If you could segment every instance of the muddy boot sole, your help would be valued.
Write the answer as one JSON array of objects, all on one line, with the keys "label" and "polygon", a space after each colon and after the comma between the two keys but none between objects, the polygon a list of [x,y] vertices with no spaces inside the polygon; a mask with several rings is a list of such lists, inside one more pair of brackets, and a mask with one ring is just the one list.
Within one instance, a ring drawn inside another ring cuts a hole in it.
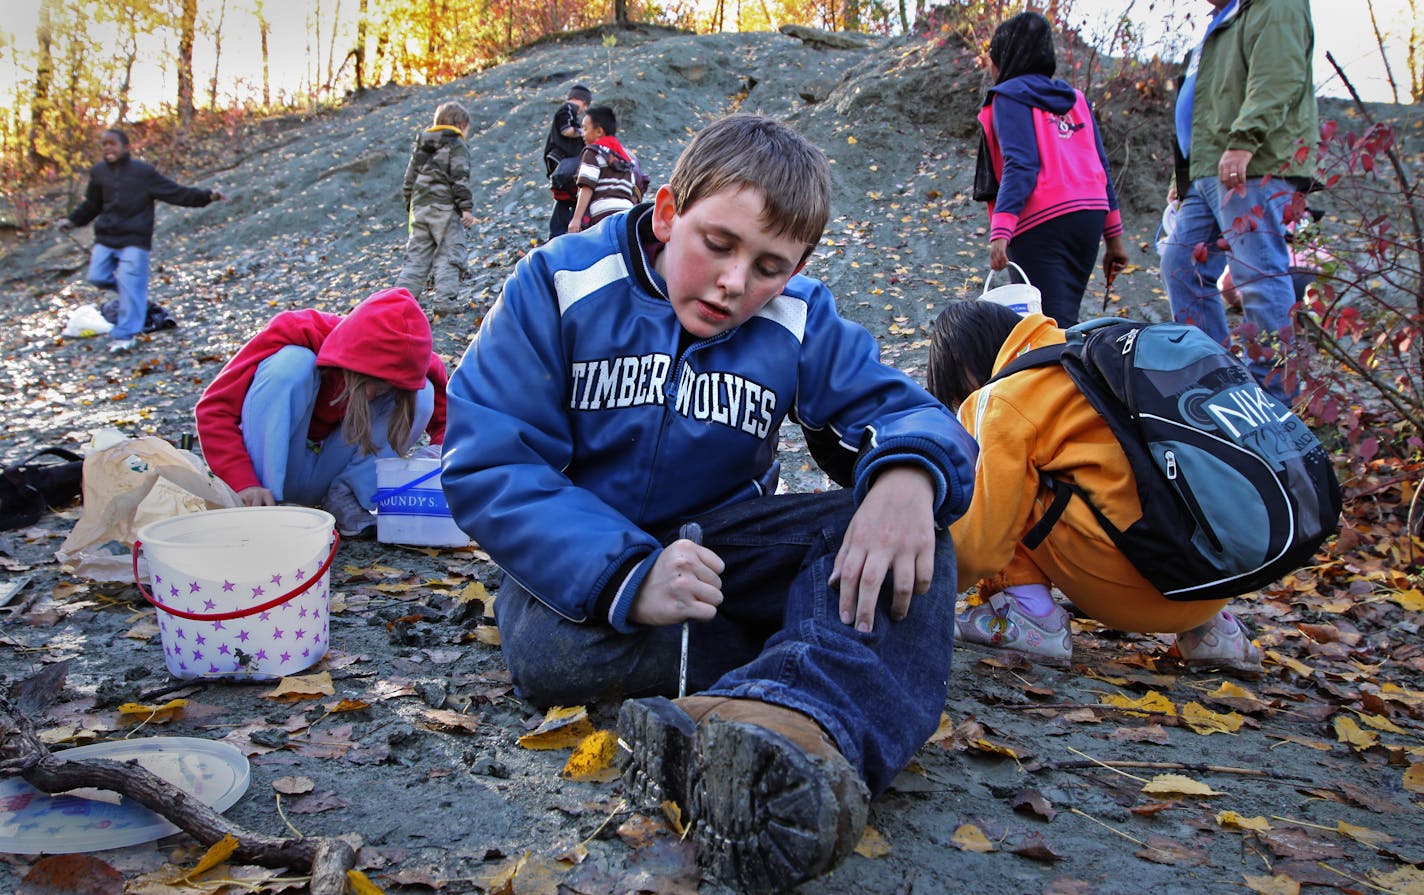
[{"label": "muddy boot sole", "polygon": [[695,760],[696,724],[688,715],[664,697],[624,701],[620,711],[618,729],[625,790],[635,804],[648,806],[670,801],[676,803],[686,819],[688,814]]},{"label": "muddy boot sole", "polygon": [[650,807],[673,801],[679,808],[698,848],[698,862],[707,874],[748,893],[782,892],[831,869],[850,853],[859,840],[868,812],[868,790],[848,763],[812,755],[780,733],[763,726],[711,717],[697,725],[682,709],[662,697],[625,701],[619,713],[619,738],[626,795],[638,806]]}]

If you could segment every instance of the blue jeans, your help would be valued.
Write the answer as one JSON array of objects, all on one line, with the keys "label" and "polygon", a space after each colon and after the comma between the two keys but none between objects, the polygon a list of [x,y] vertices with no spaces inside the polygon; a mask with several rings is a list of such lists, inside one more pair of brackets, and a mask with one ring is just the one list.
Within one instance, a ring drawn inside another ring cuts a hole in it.
[{"label": "blue jeans", "polygon": [[147,312],[150,254],[148,250],[138,247],[113,248],[97,243],[93,246],[87,279],[93,286],[116,291],[118,295],[118,314],[116,324],[110,334],[112,340],[131,339],[142,331]]},{"label": "blue jeans", "polygon": [[[1289,247],[1284,237],[1283,212],[1297,190],[1283,179],[1269,178],[1263,187],[1260,176],[1249,177],[1244,196],[1227,191],[1224,201],[1220,181],[1215,177],[1195,179],[1182,199],[1176,218],[1176,228],[1161,255],[1161,273],[1176,321],[1195,325],[1223,344],[1229,344],[1231,338],[1217,281],[1227,266],[1242,297],[1244,313],[1251,332],[1241,334],[1257,343],[1246,347],[1247,366],[1264,390],[1288,403],[1297,387],[1287,388],[1284,366],[1289,343],[1293,340],[1292,310],[1296,302]],[[1198,262],[1193,255],[1198,244],[1206,246],[1206,260]],[[1223,251],[1216,243],[1224,235],[1230,251]],[[1263,213],[1252,214],[1257,206]]]},{"label": "blue jeans", "polygon": [[[714,621],[690,624],[687,692],[760,700],[798,710],[819,722],[876,795],[884,790],[936,728],[947,691],[952,649],[956,567],[952,542],[947,531],[939,533],[931,589],[913,599],[906,619],[890,621],[888,591],[881,596],[872,633],[861,633],[839,620],[839,591],[827,585],[835,556],[854,510],[850,490],[762,497],[722,508],[696,520],[703,526],[703,543],[727,564],[721,580],[724,600]],[[519,694],[542,706],[677,692],[681,626],[655,627],[624,635],[599,619],[580,624],[563,619],[506,576],[495,605],[503,652]],[[678,536],[672,531],[658,533],[665,544]]]},{"label": "blue jeans", "polygon": [[[322,377],[316,365],[316,354],[302,346],[288,345],[261,361],[243,402],[241,421],[244,445],[262,485],[272,492],[275,500],[318,507],[335,481],[345,481],[364,508],[370,510],[377,487],[376,458],[398,456],[387,440],[387,422],[394,408],[394,396],[386,395],[371,404],[372,439],[380,450],[374,455],[363,453],[360,446],[346,441],[339,427],[318,444],[308,441],[307,436]],[[434,386],[429,381],[418,395],[411,434],[415,436],[426,428],[434,409]]]},{"label": "blue jeans", "polygon": [[1015,235],[1006,247],[1009,259],[1020,266],[1029,280],[1041,293],[1042,311],[1064,329],[1079,322],[1080,306],[1088,283],[1092,276],[1107,212],[1086,210],[1061,215]]}]

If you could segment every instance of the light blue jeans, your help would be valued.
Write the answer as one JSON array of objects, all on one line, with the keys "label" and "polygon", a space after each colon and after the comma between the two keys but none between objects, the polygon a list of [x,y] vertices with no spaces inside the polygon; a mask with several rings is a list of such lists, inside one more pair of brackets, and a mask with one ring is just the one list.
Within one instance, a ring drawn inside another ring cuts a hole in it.
[{"label": "light blue jeans", "polygon": [[[1195,179],[1181,200],[1174,231],[1161,255],[1161,274],[1176,322],[1194,324],[1223,344],[1229,344],[1231,337],[1217,280],[1228,266],[1242,297],[1248,330],[1239,334],[1256,345],[1244,345],[1247,365],[1264,390],[1288,403],[1296,388],[1287,390],[1283,367],[1293,336],[1292,309],[1296,303],[1289,246],[1284,238],[1283,212],[1297,190],[1281,178],[1249,177],[1244,194],[1224,191],[1217,177]],[[1198,244],[1205,246],[1205,261],[1198,261],[1194,255]],[[1229,249],[1224,252],[1217,243],[1224,236]]]},{"label": "light blue jeans", "polygon": [[[243,402],[241,421],[244,445],[263,486],[272,492],[275,500],[319,507],[334,482],[345,481],[365,509],[373,509],[372,498],[377,488],[376,459],[398,455],[387,439],[387,422],[394,409],[394,396],[386,395],[372,403],[372,436],[379,450],[373,455],[363,453],[360,446],[346,441],[339,427],[319,443],[310,442],[307,436],[321,381],[314,351],[290,344],[261,361]],[[426,428],[434,409],[434,386],[428,380],[417,398],[411,440]]]},{"label": "light blue jeans", "polygon": [[[912,600],[908,617],[896,623],[888,615],[889,594],[882,594],[871,633],[861,633],[839,620],[839,591],[828,586],[831,568],[854,509],[850,490],[760,497],[719,509],[697,519],[703,529],[703,544],[724,559],[723,601],[714,621],[690,624],[687,691],[693,693],[755,699],[795,709],[818,721],[875,794],[883,792],[935,730],[947,694],[953,641],[957,565],[948,531],[939,532],[931,589]],[[647,627],[626,635],[595,619],[581,625],[562,618],[506,575],[495,606],[503,652],[518,694],[542,706],[661,694],[673,697],[677,693],[681,626]],[[675,531],[655,533],[665,544],[678,537]]]},{"label": "light blue jeans", "polygon": [[116,291],[118,296],[118,318],[110,336],[113,340],[130,339],[142,331],[147,313],[150,251],[139,247],[113,248],[97,243],[93,246],[87,280],[96,287]]}]

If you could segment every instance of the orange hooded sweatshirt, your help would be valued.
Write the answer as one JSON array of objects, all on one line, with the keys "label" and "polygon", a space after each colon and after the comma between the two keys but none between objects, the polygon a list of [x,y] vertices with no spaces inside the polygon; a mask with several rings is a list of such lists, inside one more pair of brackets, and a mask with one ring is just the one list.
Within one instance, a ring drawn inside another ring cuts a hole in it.
[{"label": "orange hooded sweatshirt", "polygon": [[[974,391],[959,408],[959,419],[981,447],[969,511],[952,525],[961,590],[978,581],[985,596],[1010,585],[1043,582],[1005,573],[1024,534],[1040,519],[1053,498],[1041,481],[1044,474],[1079,485],[1114,524],[1124,529],[1141,518],[1141,509],[1129,463],[1112,431],[1060,366],[1053,365],[1024,371]],[[1028,316],[1013,329],[995,359],[994,373],[1028,350],[1065,341],[1064,331],[1042,313]],[[1085,539],[1101,542],[1106,552],[1117,552],[1083,500],[1070,500],[1055,528],[1066,526]]]},{"label": "orange hooded sweatshirt", "polygon": [[377,377],[398,388],[410,391],[422,390],[427,380],[435,385],[435,406],[427,430],[433,443],[444,442],[447,372],[443,361],[434,353],[431,329],[422,309],[406,289],[396,288],[374,293],[344,317],[311,309],[282,312],[239,350],[204,392],[194,409],[203,455],[213,472],[238,492],[261,484],[243,443],[241,407],[261,361],[290,344],[314,351],[322,379],[307,434],[309,440],[320,442],[342,425],[347,403],[335,401],[343,386],[340,370],[344,369]]}]

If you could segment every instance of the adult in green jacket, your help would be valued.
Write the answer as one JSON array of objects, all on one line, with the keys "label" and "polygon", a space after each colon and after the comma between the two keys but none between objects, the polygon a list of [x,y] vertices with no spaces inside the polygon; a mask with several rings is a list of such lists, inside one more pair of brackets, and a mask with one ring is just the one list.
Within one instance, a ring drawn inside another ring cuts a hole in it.
[{"label": "adult in green jacket", "polygon": [[1309,0],[1207,0],[1215,10],[1199,46],[1191,55],[1176,107],[1177,195],[1181,202],[1174,231],[1162,252],[1161,272],[1176,320],[1195,324],[1225,344],[1231,337],[1216,282],[1226,268],[1242,294],[1244,315],[1265,352],[1251,352],[1250,370],[1266,390],[1288,401],[1299,389],[1287,360],[1293,334],[1292,311],[1296,301],[1290,273],[1290,252],[1285,236],[1288,222],[1304,207],[1304,191],[1310,182],[1318,124],[1312,69],[1314,39]]}]

